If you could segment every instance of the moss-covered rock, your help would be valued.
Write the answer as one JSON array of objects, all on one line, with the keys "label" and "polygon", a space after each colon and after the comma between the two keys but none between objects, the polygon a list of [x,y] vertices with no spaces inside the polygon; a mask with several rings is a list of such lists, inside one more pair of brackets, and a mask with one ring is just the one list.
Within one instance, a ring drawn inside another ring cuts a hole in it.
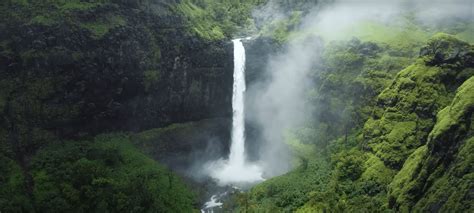
[{"label": "moss-covered rock", "polygon": [[420,56],[426,57],[427,62],[431,65],[438,65],[447,64],[455,62],[462,63],[462,64],[467,63],[468,66],[474,64],[474,54],[472,50],[473,47],[466,42],[457,39],[453,36],[448,34],[442,33],[438,33],[429,40],[427,45],[421,48],[420,52]]},{"label": "moss-covered rock", "polygon": [[411,210],[424,211],[445,211],[468,212],[474,209],[472,202],[472,192],[474,180],[474,159],[472,155],[474,144],[473,136],[474,128],[472,125],[474,108],[474,77],[470,77],[464,84],[460,86],[450,105],[445,108],[438,113],[436,124],[429,135],[427,145],[421,147],[411,155],[393,181],[390,185],[390,205],[397,209],[407,211]]},{"label": "moss-covered rock", "polygon": [[386,167],[382,160],[381,160],[376,156],[372,154],[370,154],[368,159],[365,162],[364,169],[362,174],[360,180],[365,181],[373,181],[378,185],[382,187],[387,185],[392,181],[392,177],[397,173],[395,171]]},{"label": "moss-covered rock", "polygon": [[423,61],[419,60],[413,65],[400,72],[391,86],[384,90],[378,97],[378,105],[381,109],[374,112],[373,116],[366,123],[364,127],[364,139],[366,140],[368,148],[372,149],[376,155],[382,159],[386,165],[396,169],[401,167],[404,161],[412,151],[423,144],[427,135],[433,124],[432,119],[433,114],[441,107],[447,104],[449,97],[449,93],[441,83],[441,79],[444,72],[439,68],[425,66]]},{"label": "moss-covered rock", "polygon": [[445,34],[441,34],[434,37],[430,40],[429,45],[434,45],[434,43],[443,43],[440,46],[453,48],[463,53],[463,57],[455,57],[450,60],[444,62],[444,66],[436,66],[429,61],[438,53],[433,52],[427,53],[413,64],[402,71],[398,73],[393,83],[380,94],[377,99],[377,106],[373,111],[371,118],[365,123],[363,135],[366,148],[372,150],[377,156],[383,160],[386,165],[394,169],[400,169],[405,159],[417,148],[426,143],[427,137],[434,125],[434,117],[437,112],[448,104],[453,94],[453,88],[457,88],[457,86],[470,76],[463,74],[470,66],[468,56],[473,53],[472,48],[469,44],[465,43]]},{"label": "moss-covered rock", "polygon": [[[420,163],[422,159],[426,157],[427,151],[427,146],[425,145],[420,147],[412,153],[409,157],[405,162],[402,169],[397,173],[393,180],[390,184],[390,195],[391,199],[390,201],[393,206],[393,202],[402,203],[413,205],[415,198],[414,196],[411,196],[404,191],[403,190],[413,187],[418,183],[412,182],[412,178],[417,175],[420,171]],[[405,207],[400,207],[400,210],[407,211],[409,210]],[[418,188],[413,190],[419,190]],[[396,200],[393,199],[396,198]]]}]

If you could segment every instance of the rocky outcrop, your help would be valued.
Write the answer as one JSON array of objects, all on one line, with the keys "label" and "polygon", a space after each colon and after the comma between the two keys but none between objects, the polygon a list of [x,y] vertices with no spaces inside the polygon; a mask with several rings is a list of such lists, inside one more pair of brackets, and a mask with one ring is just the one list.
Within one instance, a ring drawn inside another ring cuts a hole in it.
[{"label": "rocky outcrop", "polygon": [[464,42],[458,40],[454,37],[444,33],[437,33],[428,43],[428,44],[421,48],[420,52],[420,56],[427,57],[429,58],[428,63],[430,65],[444,65],[456,62],[461,62],[457,65],[462,65],[468,67],[474,65],[474,53],[469,49],[473,50],[468,43]]}]

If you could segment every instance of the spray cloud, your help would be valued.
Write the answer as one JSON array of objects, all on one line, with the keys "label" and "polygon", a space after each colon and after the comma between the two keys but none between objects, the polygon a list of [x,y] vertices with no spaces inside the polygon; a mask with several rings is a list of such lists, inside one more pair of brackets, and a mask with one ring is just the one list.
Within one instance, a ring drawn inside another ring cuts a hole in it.
[{"label": "spray cloud", "polygon": [[[247,94],[247,119],[257,124],[261,130],[261,138],[259,150],[259,158],[267,176],[274,176],[288,171],[291,167],[291,155],[284,141],[284,134],[287,130],[301,126],[310,114],[305,105],[307,88],[316,86],[309,83],[308,75],[320,61],[319,56],[323,46],[319,40],[310,36],[303,39],[294,39],[288,42],[282,52],[274,55],[268,60],[267,66],[261,69],[269,78],[269,82],[256,82],[249,86]],[[368,0],[364,1],[348,0],[344,1],[340,0],[326,4],[321,1],[302,18],[298,31],[321,36],[325,42],[341,39],[347,39],[356,35],[357,28],[366,22],[371,22],[386,26],[402,28],[407,27],[407,23],[402,20],[410,16],[413,21],[426,28],[432,28],[441,23],[451,20],[474,21],[473,10],[473,2],[466,0],[454,0],[450,1],[436,0],[423,0],[419,1],[401,0]],[[253,13],[258,25],[263,25],[267,22],[274,22],[288,17],[288,12],[272,0]]]}]

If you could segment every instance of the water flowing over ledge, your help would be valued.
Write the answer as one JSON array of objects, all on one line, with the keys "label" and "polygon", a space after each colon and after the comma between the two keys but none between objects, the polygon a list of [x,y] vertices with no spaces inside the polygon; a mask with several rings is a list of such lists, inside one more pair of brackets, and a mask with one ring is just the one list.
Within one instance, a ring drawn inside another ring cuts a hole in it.
[{"label": "water flowing over ledge", "polygon": [[233,115],[231,141],[230,155],[228,160],[224,160],[222,159],[215,162],[212,162],[206,165],[206,169],[209,173],[211,177],[217,180],[219,185],[227,185],[236,184],[234,185],[255,183],[263,180],[261,168],[257,165],[246,162],[245,145],[245,112],[244,101],[246,88],[245,75],[245,62],[246,58],[245,53],[245,49],[240,38],[233,40],[234,48],[234,72],[233,76],[234,80],[233,85],[233,94],[232,101]]}]

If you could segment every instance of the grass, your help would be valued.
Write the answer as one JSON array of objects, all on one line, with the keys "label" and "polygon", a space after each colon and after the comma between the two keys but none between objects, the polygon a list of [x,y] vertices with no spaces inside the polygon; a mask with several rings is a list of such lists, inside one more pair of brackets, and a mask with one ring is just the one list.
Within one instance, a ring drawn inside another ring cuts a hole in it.
[{"label": "grass", "polygon": [[225,38],[224,33],[222,30],[212,18],[208,12],[202,8],[197,6],[191,1],[187,0],[177,5],[177,9],[180,13],[184,14],[189,22],[191,28],[193,33],[195,33],[200,37],[204,38],[208,40],[216,40]]},{"label": "grass", "polygon": [[65,1],[62,1],[62,5],[61,3],[58,4],[61,10],[65,11],[80,10],[84,11],[85,10],[89,10],[95,7],[102,5],[103,4],[99,1],[100,2],[88,2],[77,0],[69,0]]},{"label": "grass", "polygon": [[[103,13],[95,17],[91,20],[81,20],[81,18],[76,15],[79,12],[83,12],[92,11],[97,8],[111,3],[108,1],[89,1],[73,0],[69,1],[63,0],[55,0],[46,2],[40,1],[31,2],[25,1],[19,1],[14,3],[18,8],[15,9],[23,12],[13,12],[8,18],[24,20],[29,24],[34,24],[47,26],[51,26],[63,23],[71,23],[77,25],[90,31],[95,38],[100,38],[113,28],[125,25],[126,21],[122,16],[109,13]],[[9,8],[7,6],[7,12],[9,12]]]},{"label": "grass", "polygon": [[[335,27],[327,29],[319,27],[320,26],[314,28],[308,27],[301,30],[294,30],[288,33],[288,38],[293,39],[303,38],[309,36],[321,36],[326,43],[339,40],[349,40],[354,37],[358,38],[362,41],[368,41],[387,44],[394,48],[401,50],[417,53],[422,44],[426,43],[429,39],[439,31],[432,30],[415,23],[408,18],[404,17],[389,23],[385,23],[374,21],[361,21],[349,26],[341,27],[339,28]],[[460,23],[462,30],[450,33],[459,39],[472,43],[474,42],[474,24],[470,23]],[[278,30],[274,31],[278,34]]]},{"label": "grass", "polygon": [[85,22],[80,24],[83,28],[87,29],[92,33],[95,38],[99,38],[103,36],[112,29],[120,26],[124,26],[126,24],[126,20],[123,17],[114,15],[113,15],[103,17],[102,18],[92,22]]}]

